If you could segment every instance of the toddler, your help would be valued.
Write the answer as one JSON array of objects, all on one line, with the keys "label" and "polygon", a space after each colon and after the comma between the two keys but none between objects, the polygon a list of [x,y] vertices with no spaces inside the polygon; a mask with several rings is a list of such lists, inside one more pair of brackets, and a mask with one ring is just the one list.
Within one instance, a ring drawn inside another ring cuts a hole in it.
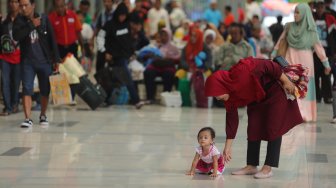
[{"label": "toddler", "polygon": [[215,132],[213,128],[209,127],[204,127],[198,132],[198,136],[197,137],[199,145],[196,149],[195,157],[194,157],[191,168],[186,174],[187,175],[194,175],[195,171],[199,173],[205,173],[210,174],[211,177],[218,177],[216,176],[223,173],[225,168],[224,165],[223,161],[223,157],[219,151],[214,144]]}]

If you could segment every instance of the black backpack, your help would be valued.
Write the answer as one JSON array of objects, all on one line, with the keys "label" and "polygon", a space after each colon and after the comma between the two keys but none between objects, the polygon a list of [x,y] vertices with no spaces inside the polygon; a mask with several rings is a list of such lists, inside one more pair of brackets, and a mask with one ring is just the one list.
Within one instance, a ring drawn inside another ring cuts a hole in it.
[{"label": "black backpack", "polygon": [[16,48],[15,44],[13,40],[10,36],[11,35],[5,34],[1,36],[0,41],[1,49],[2,53],[7,54],[12,53],[14,52]]}]

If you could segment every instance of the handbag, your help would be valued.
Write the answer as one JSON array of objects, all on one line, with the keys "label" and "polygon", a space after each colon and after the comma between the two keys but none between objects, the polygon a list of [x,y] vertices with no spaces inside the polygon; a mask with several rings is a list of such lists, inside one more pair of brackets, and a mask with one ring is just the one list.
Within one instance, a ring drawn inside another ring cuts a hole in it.
[{"label": "handbag", "polygon": [[65,75],[63,74],[54,74],[56,75],[51,75],[49,78],[51,91],[53,103],[55,105],[65,104],[69,104],[72,102],[72,98],[69,84],[67,79]]},{"label": "handbag", "polygon": [[128,90],[126,86],[122,86],[118,88],[114,88],[110,96],[108,97],[107,102],[108,104],[123,105],[128,104],[129,98],[129,94]]},{"label": "handbag", "polygon": [[80,63],[78,61],[74,56],[73,54],[69,53],[65,58],[63,63],[62,64],[69,74],[75,75],[78,79],[79,78],[87,74]]},{"label": "handbag", "polygon": [[286,37],[284,38],[282,38],[279,43],[279,48],[277,52],[277,56],[280,56],[285,57],[288,47],[288,43],[286,39]]},{"label": "handbag", "polygon": [[287,39],[287,34],[289,30],[289,26],[290,28],[289,24],[286,28],[285,26],[285,38],[284,36],[281,40],[280,38],[279,45],[279,47],[277,51],[277,56],[280,56],[285,57],[286,55],[286,54],[288,47],[288,43],[286,37]]}]

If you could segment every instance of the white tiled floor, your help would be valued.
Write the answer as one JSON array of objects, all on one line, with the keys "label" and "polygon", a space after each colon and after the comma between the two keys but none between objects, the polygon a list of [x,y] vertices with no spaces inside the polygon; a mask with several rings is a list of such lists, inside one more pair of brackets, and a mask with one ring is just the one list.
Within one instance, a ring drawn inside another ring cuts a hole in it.
[{"label": "white tiled floor", "polygon": [[[96,111],[85,110],[87,106],[67,107],[51,107],[47,114],[51,124],[47,129],[35,124],[32,130],[22,129],[18,127],[23,119],[22,113],[0,118],[0,155],[16,147],[27,147],[31,149],[19,156],[0,156],[0,188],[54,188],[102,187],[125,188],[189,188],[221,187],[248,188],[266,187],[279,188],[295,188],[336,187],[336,153],[335,148],[336,125],[329,123],[332,111],[330,105],[319,104],[319,121],[314,124],[303,124],[297,127],[284,136],[283,140],[280,163],[280,168],[274,170],[274,177],[266,180],[256,180],[249,176],[231,176],[230,172],[245,165],[246,149],[246,116],[241,109],[241,124],[233,149],[233,161],[228,165],[224,174],[216,179],[212,179],[205,175],[198,175],[191,177],[183,175],[189,169],[194,153],[194,148],[197,144],[196,136],[199,129],[205,126],[211,126],[215,128],[217,135],[216,144],[221,150],[225,139],[225,113],[224,109],[169,108],[158,106],[146,106],[139,111],[130,106],[115,106],[107,108],[100,108]],[[262,144],[261,163],[265,156],[265,144]],[[38,123],[38,112],[34,112],[34,120]]]}]

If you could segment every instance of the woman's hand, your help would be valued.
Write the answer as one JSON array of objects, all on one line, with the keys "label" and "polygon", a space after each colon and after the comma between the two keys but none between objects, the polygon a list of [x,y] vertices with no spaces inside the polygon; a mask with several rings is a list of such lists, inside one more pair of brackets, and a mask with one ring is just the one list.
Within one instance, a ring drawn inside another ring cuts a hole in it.
[{"label": "woman's hand", "polygon": [[294,83],[291,82],[287,76],[283,73],[282,74],[280,77],[280,80],[285,91],[290,94],[294,94],[295,92],[295,87]]},{"label": "woman's hand", "polygon": [[231,147],[225,147],[223,151],[223,160],[224,164],[225,164],[229,163],[232,158],[232,151]]},{"label": "woman's hand", "polygon": [[108,53],[105,54],[105,59],[107,62],[111,62],[112,60],[112,55]]},{"label": "woman's hand", "polygon": [[292,94],[296,93],[295,92],[295,86],[293,82],[292,84],[292,82],[288,80],[289,81],[287,81],[283,83],[283,87],[287,93]]},{"label": "woman's hand", "polygon": [[231,148],[233,141],[233,139],[227,139],[225,143],[225,146],[223,152],[223,160],[224,164],[229,163],[232,158],[232,152]]},{"label": "woman's hand", "polygon": [[331,71],[331,68],[329,67],[327,68],[325,68],[324,71],[325,75],[329,75]]}]

